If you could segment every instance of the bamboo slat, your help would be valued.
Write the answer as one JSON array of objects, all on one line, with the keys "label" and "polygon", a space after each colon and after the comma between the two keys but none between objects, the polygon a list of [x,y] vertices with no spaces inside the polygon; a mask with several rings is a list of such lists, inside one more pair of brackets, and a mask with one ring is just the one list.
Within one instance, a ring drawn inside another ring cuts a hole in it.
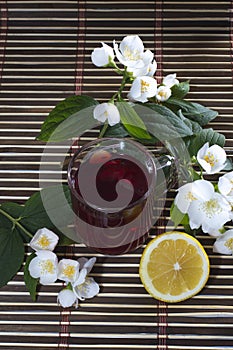
[{"label": "bamboo slat", "polygon": [[[158,63],[157,77],[176,72],[180,80],[190,79],[192,87],[187,100],[199,102],[219,111],[219,117],[210,125],[216,130],[224,133],[226,137],[226,150],[229,156],[233,155],[232,119],[233,115],[232,44],[232,1],[155,1],[110,0],[106,1],[72,0],[1,0],[0,75],[0,201],[16,201],[23,204],[29,196],[40,189],[41,161],[44,144],[35,140],[43,121],[53,107],[61,100],[75,93],[89,94],[100,101],[107,101],[119,86],[120,78],[113,75],[110,69],[103,71],[93,66],[90,59],[91,51],[103,41],[111,45],[113,38],[119,43],[125,35],[140,34],[147,48],[155,52]],[[207,285],[199,295],[178,304],[166,304],[152,299],[141,285],[138,273],[140,257],[144,247],[131,254],[109,257],[93,253],[79,243],[68,251],[63,248],[58,249],[58,255],[72,258],[96,256],[98,261],[91,274],[100,283],[100,294],[89,301],[80,302],[80,309],[63,310],[57,305],[56,296],[61,287],[61,282],[41,287],[38,293],[38,302],[32,302],[24,285],[22,269],[7,286],[0,289],[0,350],[42,349],[75,349],[84,350],[105,349],[214,350],[233,349],[233,298],[232,257],[214,254],[212,250],[214,239],[208,236],[199,236],[210,258],[211,272]],[[44,182],[57,183],[59,175],[66,182],[66,172],[57,169],[57,158],[64,152],[59,146],[51,145],[49,160],[43,173]],[[174,192],[170,191],[165,209],[157,225],[152,229],[151,237],[165,229]],[[80,145],[96,137],[98,131],[92,130],[80,141]]]}]

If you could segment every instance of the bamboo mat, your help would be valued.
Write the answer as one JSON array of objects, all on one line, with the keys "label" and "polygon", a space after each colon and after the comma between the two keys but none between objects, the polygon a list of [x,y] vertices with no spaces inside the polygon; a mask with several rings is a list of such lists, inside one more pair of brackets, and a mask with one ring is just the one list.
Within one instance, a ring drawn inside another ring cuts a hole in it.
[{"label": "bamboo mat", "polygon": [[[115,39],[120,42],[125,35],[139,34],[148,48],[155,52],[158,65],[157,78],[176,71],[180,81],[191,79],[191,90],[187,99],[202,103],[219,111],[220,115],[212,124],[213,129],[224,133],[227,139],[226,150],[230,157],[233,153],[233,89],[232,57],[233,49],[232,1],[163,1],[111,0],[107,1],[81,0],[1,0],[0,63],[0,200],[22,203],[33,193],[39,189],[39,170],[44,143],[34,141],[43,121],[51,109],[61,100],[73,94],[88,94],[102,101],[106,101],[119,85],[119,77],[114,77],[110,70],[100,70],[94,67],[90,60],[90,52],[103,41],[109,44]],[[37,303],[32,302],[24,286],[22,270],[7,286],[0,289],[0,349],[10,350],[37,349],[43,350],[60,349],[92,350],[96,349],[147,350],[151,349],[188,350],[212,350],[233,349],[233,296],[232,257],[217,255],[212,252],[213,238],[204,235],[201,240],[210,257],[211,273],[208,283],[199,295],[178,304],[166,304],[152,299],[141,285],[138,274],[138,267],[142,248],[132,254],[109,257],[96,254],[97,261],[92,274],[100,285],[100,294],[89,301],[82,302],[79,309],[62,309],[57,305],[56,296],[62,286],[58,283],[40,288]],[[94,256],[86,247],[78,245],[59,249],[60,256],[73,258]],[[151,236],[163,232],[169,213],[168,208],[174,195],[171,191],[168,197],[166,208]],[[52,156],[47,177],[48,182],[56,182]],[[95,137],[95,132],[89,132],[81,142],[85,142]]]}]

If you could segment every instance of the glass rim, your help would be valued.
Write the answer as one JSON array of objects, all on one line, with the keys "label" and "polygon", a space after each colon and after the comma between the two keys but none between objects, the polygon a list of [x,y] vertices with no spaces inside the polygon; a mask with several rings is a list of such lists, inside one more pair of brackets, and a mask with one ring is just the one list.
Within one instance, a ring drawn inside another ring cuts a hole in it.
[{"label": "glass rim", "polygon": [[[70,190],[77,200],[78,200],[84,204],[92,208],[90,209],[101,211],[99,212],[109,211],[108,214],[110,214],[111,213],[110,208],[101,208],[97,206],[96,207],[94,203],[88,203],[84,200],[82,196],[78,194],[74,187],[73,188],[71,176],[72,165],[74,161],[79,154],[87,149],[93,145],[98,144],[98,142],[100,142],[110,140],[117,141],[128,142],[134,145],[135,143],[137,148],[138,148],[145,154],[149,157],[152,162],[155,173],[156,175],[157,169],[155,161],[155,157],[151,153],[147,152],[147,150],[145,146],[133,140],[124,138],[118,138],[104,137],[102,138],[96,139],[89,142],[88,142],[75,152],[71,158],[69,162],[68,168],[67,171],[67,180]],[[148,189],[141,198],[121,209],[119,209],[119,212],[123,210],[128,210],[142,202],[149,197],[149,196],[153,190],[153,181],[151,181],[148,185]],[[146,177],[147,179],[148,181],[148,177]]]}]

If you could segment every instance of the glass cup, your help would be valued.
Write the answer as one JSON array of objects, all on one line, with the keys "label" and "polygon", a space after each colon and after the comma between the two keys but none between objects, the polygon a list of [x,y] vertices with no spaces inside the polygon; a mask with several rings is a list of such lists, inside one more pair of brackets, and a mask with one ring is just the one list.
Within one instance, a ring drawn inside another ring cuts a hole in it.
[{"label": "glass cup", "polygon": [[161,204],[165,199],[173,160],[168,156],[157,158],[142,145],[129,139],[111,138],[102,138],[88,143],[74,154],[69,164],[68,171],[68,184],[71,191],[72,205],[75,216],[74,226],[78,241],[83,243],[88,247],[97,252],[109,255],[114,254],[124,254],[136,249],[146,242],[150,229],[161,213]]}]

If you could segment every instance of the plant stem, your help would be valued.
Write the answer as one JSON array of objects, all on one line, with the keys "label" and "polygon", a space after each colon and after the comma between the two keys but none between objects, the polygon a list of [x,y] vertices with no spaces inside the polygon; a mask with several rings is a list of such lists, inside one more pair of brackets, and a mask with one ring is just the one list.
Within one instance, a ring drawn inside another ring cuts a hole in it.
[{"label": "plant stem", "polygon": [[120,100],[121,98],[121,94],[124,88],[128,78],[126,67],[125,68],[122,81],[121,84],[121,85],[117,93],[117,94]]},{"label": "plant stem", "polygon": [[108,121],[106,120],[105,124],[104,124],[98,137],[98,138],[102,138],[104,135],[108,127]]},{"label": "plant stem", "polygon": [[16,219],[6,212],[4,210],[0,209],[0,213],[9,219],[13,224],[13,230],[15,226],[18,226],[20,229],[21,230],[30,238],[34,237],[33,236],[32,234],[19,223],[20,218]]}]

